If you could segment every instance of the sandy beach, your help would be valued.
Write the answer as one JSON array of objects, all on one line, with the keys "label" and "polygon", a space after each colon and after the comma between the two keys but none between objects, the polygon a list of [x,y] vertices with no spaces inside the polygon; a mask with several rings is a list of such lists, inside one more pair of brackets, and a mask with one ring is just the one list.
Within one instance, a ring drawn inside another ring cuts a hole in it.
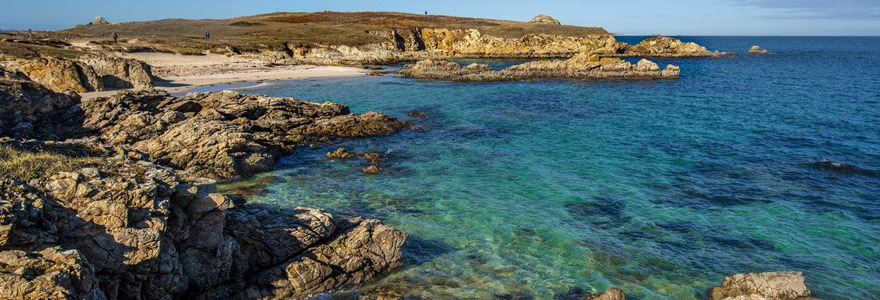
[{"label": "sandy beach", "polygon": [[[171,93],[182,93],[197,87],[228,83],[241,82],[270,81],[314,78],[366,76],[368,70],[353,67],[331,66],[298,65],[284,66],[271,66],[256,59],[234,58],[221,55],[184,55],[165,53],[124,53],[120,57],[140,60],[149,64],[154,74],[163,80],[156,83],[156,88],[165,90]],[[86,99],[111,95],[119,91],[117,90],[81,93],[82,97]]]}]

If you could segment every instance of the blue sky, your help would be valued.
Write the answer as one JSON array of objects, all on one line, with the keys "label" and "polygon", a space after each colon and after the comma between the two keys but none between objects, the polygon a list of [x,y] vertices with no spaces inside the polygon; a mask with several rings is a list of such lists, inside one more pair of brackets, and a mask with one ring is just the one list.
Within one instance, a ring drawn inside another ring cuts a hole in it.
[{"label": "blue sky", "polygon": [[0,10],[0,29],[24,29],[49,30],[66,28],[85,23],[100,15],[113,22],[138,21],[168,18],[223,18],[279,11],[393,11],[450,15],[517,20],[527,20],[539,13],[552,15],[566,24],[603,27],[612,32],[621,34],[714,35],[880,35],[880,0],[636,0],[632,1],[552,0],[535,1],[503,0],[456,0],[434,1],[396,0],[289,0],[285,1],[203,0],[154,0],[150,1],[70,0],[3,0]]}]

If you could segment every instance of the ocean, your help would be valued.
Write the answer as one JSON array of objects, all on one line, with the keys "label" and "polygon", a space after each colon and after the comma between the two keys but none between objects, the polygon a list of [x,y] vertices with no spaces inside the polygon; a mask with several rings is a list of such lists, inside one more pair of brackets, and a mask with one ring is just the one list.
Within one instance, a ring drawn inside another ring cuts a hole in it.
[{"label": "ocean", "polygon": [[[379,219],[411,235],[404,249],[406,266],[373,283],[355,290],[392,290],[416,299],[552,299],[575,291],[600,292],[616,286],[635,299],[705,299],[711,286],[720,284],[726,273],[791,270],[803,271],[814,296],[824,299],[880,299],[880,70],[880,37],[679,37],[721,51],[738,52],[734,59],[651,59],[662,66],[670,63],[682,67],[679,80],[590,82],[563,80],[492,83],[456,83],[413,80],[392,75],[374,77],[286,81],[240,90],[244,92],[348,104],[355,113],[376,110],[412,122],[421,128],[383,137],[329,143],[318,149],[301,148],[281,161],[274,171],[223,189],[249,195],[252,202],[323,208],[339,215],[361,215]],[[384,153],[383,174],[366,176],[359,171],[364,162],[327,160],[325,154],[341,146],[356,152]],[[745,53],[754,43],[775,53],[767,56],[750,56]],[[406,116],[408,111],[426,111],[426,118]],[[490,61],[495,68],[510,64],[506,61]],[[633,44],[644,37],[620,37]]]}]

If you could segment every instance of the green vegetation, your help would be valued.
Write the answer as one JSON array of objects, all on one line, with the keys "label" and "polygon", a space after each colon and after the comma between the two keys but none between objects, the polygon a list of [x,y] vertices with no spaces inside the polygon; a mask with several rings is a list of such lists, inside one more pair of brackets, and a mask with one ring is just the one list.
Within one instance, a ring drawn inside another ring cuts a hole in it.
[{"label": "green vegetation", "polygon": [[100,165],[102,159],[98,157],[71,155],[54,152],[45,151],[33,152],[27,151],[7,145],[0,145],[0,173],[5,178],[27,182],[27,181],[60,172],[67,172],[74,171],[81,168]]}]

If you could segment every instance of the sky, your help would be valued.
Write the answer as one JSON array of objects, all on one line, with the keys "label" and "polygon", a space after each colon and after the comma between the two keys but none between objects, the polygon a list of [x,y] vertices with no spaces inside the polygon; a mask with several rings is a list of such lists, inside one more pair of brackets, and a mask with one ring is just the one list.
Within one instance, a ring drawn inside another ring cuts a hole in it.
[{"label": "sky", "polygon": [[102,16],[111,22],[143,21],[170,18],[202,19],[207,18],[225,18],[281,11],[311,12],[328,10],[337,11],[391,11],[432,14],[528,21],[536,14],[543,13],[558,18],[565,25],[600,26],[615,34],[719,35],[880,35],[880,0],[635,0],[631,1],[585,0],[480,0],[451,0],[439,1],[395,0],[268,0],[261,1],[233,0],[137,0],[0,0],[0,30],[17,29],[52,30],[68,28],[91,21],[97,16]]}]

